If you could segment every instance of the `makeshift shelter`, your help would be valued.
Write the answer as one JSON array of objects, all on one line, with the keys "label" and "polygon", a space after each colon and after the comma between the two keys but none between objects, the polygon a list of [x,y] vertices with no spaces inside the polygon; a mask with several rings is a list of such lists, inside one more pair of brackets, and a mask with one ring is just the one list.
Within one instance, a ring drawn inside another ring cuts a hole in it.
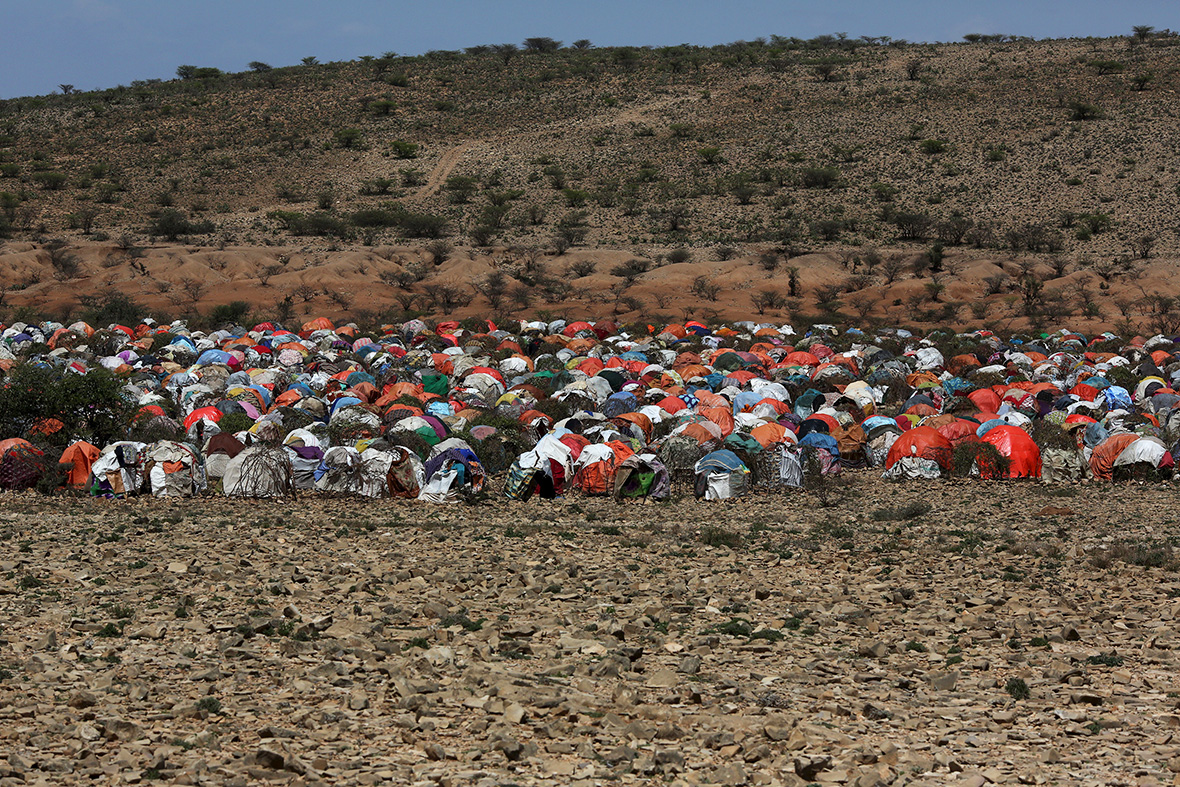
[{"label": "makeshift shelter", "polygon": [[388,493],[388,484],[386,478],[392,464],[393,457],[385,452],[372,449],[362,452],[351,446],[334,446],[327,450],[316,473],[316,489],[320,491],[369,497],[385,497]]},{"label": "makeshift shelter", "polygon": [[146,454],[145,469],[153,496],[160,497],[193,497],[205,489],[206,481],[203,465],[199,453],[187,444],[171,441],[160,441],[148,447]]},{"label": "makeshift shelter", "polygon": [[886,469],[883,477],[892,479],[905,478],[938,478],[945,471],[950,471],[953,450],[950,442],[933,427],[919,426],[902,433],[893,444],[888,453],[885,464]]},{"label": "makeshift shelter", "polygon": [[0,490],[14,490],[32,488],[44,475],[47,468],[43,451],[22,438],[12,438],[0,441]]},{"label": "makeshift shelter", "polygon": [[670,482],[667,469],[655,454],[646,452],[634,454],[628,457],[619,465],[615,481],[614,496],[619,499],[645,499],[649,498],[659,500],[667,498],[670,491]]},{"label": "makeshift shelter", "polygon": [[91,467],[100,454],[100,449],[88,442],[80,440],[73,443],[66,448],[59,459],[59,464],[65,471],[65,481],[68,486],[75,489],[82,489],[86,487],[91,473]]},{"label": "makeshift shelter", "polygon": [[575,462],[575,472],[572,483],[575,488],[587,495],[605,495],[613,493],[615,480],[619,465],[634,452],[629,446],[617,439],[603,444],[590,444],[583,448]]},{"label": "makeshift shelter", "polygon": [[453,503],[458,501],[463,493],[473,494],[482,491],[486,478],[482,465],[475,453],[460,440],[451,438],[435,447],[435,449],[444,448],[426,462],[424,470],[425,481],[418,495],[418,499],[434,503]]},{"label": "makeshift shelter", "polygon": [[1132,433],[1118,433],[1107,437],[1093,448],[1089,461],[1090,470],[1094,478],[1098,480],[1112,480],[1114,467],[1119,457],[1126,448],[1140,439],[1139,435]]},{"label": "makeshift shelter", "polygon": [[227,460],[223,469],[222,482],[224,494],[228,496],[259,498],[284,497],[294,494],[293,467],[289,452],[284,449],[256,444],[240,451]]},{"label": "makeshift shelter", "polygon": [[742,461],[729,449],[720,449],[707,454],[698,461],[694,468],[696,475],[695,495],[698,499],[713,500],[722,500],[740,495],[745,491],[750,471]]},{"label": "makeshift shelter", "polygon": [[211,483],[215,483],[223,477],[229,460],[235,457],[243,451],[246,446],[232,434],[222,432],[211,436],[205,445],[204,452],[207,477]]},{"label": "makeshift shelter", "polygon": [[1040,478],[1042,469],[1040,449],[1027,432],[1017,426],[1003,425],[989,430],[980,440],[995,447],[999,453],[1008,459],[1008,467],[1005,478]]},{"label": "makeshift shelter", "polygon": [[147,446],[143,443],[128,441],[120,441],[104,447],[91,465],[91,473],[88,485],[91,495],[107,497],[123,497],[139,493],[146,481],[145,463]]}]

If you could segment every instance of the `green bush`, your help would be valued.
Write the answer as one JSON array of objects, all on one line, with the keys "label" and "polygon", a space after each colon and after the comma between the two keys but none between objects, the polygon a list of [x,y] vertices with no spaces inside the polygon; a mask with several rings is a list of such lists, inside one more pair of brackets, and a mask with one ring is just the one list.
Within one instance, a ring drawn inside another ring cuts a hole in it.
[{"label": "green bush", "polygon": [[805,168],[800,174],[800,182],[803,187],[811,189],[820,188],[832,188],[838,184],[841,173],[837,167],[822,167],[820,168]]},{"label": "green bush", "polygon": [[407,213],[402,216],[400,223],[401,228],[408,237],[417,238],[440,238],[447,234],[449,222],[447,217],[423,213]]},{"label": "green bush", "polygon": [[34,172],[30,178],[44,189],[53,191],[60,190],[66,186],[68,182],[68,176],[64,173],[53,171],[46,171],[42,172]]},{"label": "green bush", "polygon": [[347,149],[359,149],[363,143],[363,136],[361,130],[354,128],[337,129],[333,136],[333,141],[337,147]]},{"label": "green bush", "polygon": [[977,467],[982,478],[987,479],[995,479],[1007,477],[1010,464],[1010,460],[998,451],[996,447],[989,443],[974,441],[970,441],[955,446],[952,452],[952,472],[954,476],[965,477],[969,475],[973,467]]},{"label": "green bush", "polygon": [[188,219],[183,212],[174,208],[167,208],[159,213],[149,225],[147,232],[153,236],[162,236],[173,242],[182,235],[208,233],[213,232],[215,228],[211,221],[194,222]]},{"label": "green bush", "polygon": [[418,144],[399,139],[391,142],[390,145],[391,150],[395,157],[399,159],[412,159],[417,157],[419,148]]},{"label": "green bush", "polygon": [[221,432],[232,433],[248,430],[254,425],[254,421],[250,417],[244,413],[232,413],[223,416],[218,422],[218,427]]},{"label": "green bush", "polygon": [[347,237],[351,235],[351,231],[347,223],[330,213],[320,212],[306,215],[291,211],[273,211],[267,216],[276,220],[293,234],[299,236],[326,236]]},{"label": "green bush", "polygon": [[98,367],[83,375],[56,368],[23,363],[15,366],[0,384],[0,439],[24,436],[33,425],[44,419],[56,419],[62,422],[63,428],[47,437],[46,442],[63,444],[74,439],[84,438],[100,447],[123,437],[135,404],[122,397],[123,382],[111,372]]}]

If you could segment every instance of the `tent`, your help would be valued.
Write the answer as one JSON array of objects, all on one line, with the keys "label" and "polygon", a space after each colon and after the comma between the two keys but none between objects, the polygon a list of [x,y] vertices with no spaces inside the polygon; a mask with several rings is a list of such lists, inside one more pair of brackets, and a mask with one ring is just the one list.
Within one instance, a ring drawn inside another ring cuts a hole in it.
[{"label": "tent", "polygon": [[94,461],[98,458],[100,452],[97,447],[88,442],[80,440],[73,443],[66,448],[59,459],[59,466],[70,466],[65,471],[66,483],[70,488],[81,489],[86,487]]},{"label": "tent", "polygon": [[333,446],[326,451],[316,474],[315,488],[320,491],[369,497],[386,497],[390,493],[387,478],[395,458],[392,454],[371,448],[363,452],[352,446]]},{"label": "tent", "polygon": [[575,462],[575,472],[572,483],[575,488],[588,495],[605,495],[613,492],[615,479],[620,464],[635,452],[629,446],[617,439],[603,444],[591,444],[582,449]]},{"label": "tent", "polygon": [[205,457],[206,473],[211,482],[215,482],[224,476],[227,463],[243,451],[246,446],[232,434],[222,432],[214,435],[206,442],[203,453]]},{"label": "tent", "polygon": [[442,449],[428,460],[424,468],[425,481],[418,495],[419,500],[436,503],[451,503],[459,501],[461,492],[473,494],[482,490],[486,477],[483,467],[475,453],[462,441],[452,437],[436,446],[434,450]]},{"label": "tent", "polygon": [[931,426],[918,426],[903,433],[892,445],[886,458],[884,478],[937,478],[945,471],[950,471],[952,456],[951,442]]},{"label": "tent", "polygon": [[1027,432],[1017,426],[1003,425],[991,429],[979,439],[983,442],[993,445],[999,452],[1009,460],[1009,466],[1006,474],[1007,478],[1041,478],[1042,465],[1040,449]]},{"label": "tent", "polygon": [[130,441],[120,441],[104,447],[91,465],[91,473],[88,486],[92,495],[108,497],[122,497],[139,493],[146,479],[145,463],[147,446],[142,443]]},{"label": "tent", "polygon": [[13,490],[31,488],[41,479],[46,470],[45,458],[43,451],[22,438],[12,438],[0,441],[0,489]]},{"label": "tent", "polygon": [[193,497],[205,489],[206,479],[200,456],[195,449],[186,444],[172,441],[160,441],[148,447],[146,454],[145,469],[153,496],[160,497]]},{"label": "tent", "polygon": [[615,481],[614,496],[619,499],[666,499],[670,492],[670,481],[667,469],[655,454],[645,452],[634,454],[628,457],[619,465]]},{"label": "tent", "polygon": [[289,453],[284,449],[256,444],[240,451],[226,461],[223,471],[222,482],[225,495],[258,498],[282,497],[294,494],[293,468]]},{"label": "tent", "polygon": [[738,496],[745,491],[750,471],[740,459],[729,449],[720,449],[707,454],[698,461],[694,467],[696,475],[695,495],[698,499],[713,500],[720,500]]}]

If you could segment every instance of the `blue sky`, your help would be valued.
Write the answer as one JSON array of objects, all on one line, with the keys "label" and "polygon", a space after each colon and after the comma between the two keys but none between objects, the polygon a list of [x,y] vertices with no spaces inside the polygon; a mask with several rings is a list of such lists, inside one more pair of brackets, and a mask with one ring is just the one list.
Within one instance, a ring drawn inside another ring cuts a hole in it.
[{"label": "blue sky", "polygon": [[8,0],[0,4],[4,30],[0,98],[51,93],[63,82],[81,89],[107,88],[139,79],[172,78],[178,65],[189,64],[242,72],[255,59],[276,66],[296,64],[307,55],[327,62],[385,53],[418,54],[433,49],[457,49],[478,44],[516,42],[532,36],[548,36],[568,43],[585,37],[597,45],[716,44],[774,34],[804,38],[838,32],[922,41],[956,41],[968,33],[1001,33],[1045,38],[1122,35],[1138,24],[1180,30],[1180,3],[1175,0],[892,0],[831,0],[825,2],[786,0],[581,0],[426,0],[389,2],[349,0],[199,0],[182,4],[170,0]]}]

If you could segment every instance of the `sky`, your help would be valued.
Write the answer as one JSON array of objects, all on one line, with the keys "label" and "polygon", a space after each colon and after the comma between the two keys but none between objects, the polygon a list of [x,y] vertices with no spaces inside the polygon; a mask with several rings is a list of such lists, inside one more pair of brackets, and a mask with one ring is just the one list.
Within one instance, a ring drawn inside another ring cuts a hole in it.
[{"label": "sky", "polygon": [[275,66],[294,65],[311,55],[324,63],[392,52],[405,55],[485,44],[522,42],[527,37],[547,36],[568,43],[587,38],[596,46],[714,45],[775,34],[805,38],[845,31],[850,36],[884,36],[912,41],[958,41],[967,33],[997,33],[1045,38],[1125,35],[1137,24],[1180,30],[1180,3],[1175,0],[853,0],[579,0],[388,0],[203,0],[181,3],[170,0],[0,0],[3,53],[0,57],[0,98],[49,94],[67,83],[82,91],[128,85],[135,80],[174,78],[178,65],[212,66],[225,71],[245,71],[249,62],[260,61]]}]

